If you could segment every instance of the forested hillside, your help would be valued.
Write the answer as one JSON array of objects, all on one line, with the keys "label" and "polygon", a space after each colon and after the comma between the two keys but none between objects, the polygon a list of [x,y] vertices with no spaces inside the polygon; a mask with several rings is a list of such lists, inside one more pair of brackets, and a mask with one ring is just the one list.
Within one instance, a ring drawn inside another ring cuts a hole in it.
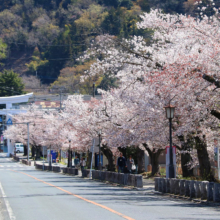
[{"label": "forested hillside", "polygon": [[97,36],[104,34],[114,35],[118,39],[136,35],[141,35],[145,37],[146,41],[150,41],[151,31],[137,29],[136,24],[140,19],[139,15],[145,12],[149,12],[150,8],[161,8],[166,13],[187,13],[191,14],[195,13],[194,0],[111,0],[1,0],[0,9],[0,41],[1,49],[0,53],[1,65],[1,72],[4,69],[12,69],[23,77],[25,83],[27,88],[36,88],[42,85],[47,85],[51,87],[60,87],[64,88],[71,93],[78,92],[86,94],[90,93],[93,82],[101,88],[106,89],[117,86],[116,79],[108,77],[107,73],[101,77],[95,76],[91,78],[87,78],[85,82],[80,82],[80,78],[89,67],[93,60],[83,63],[76,59],[86,50]]}]

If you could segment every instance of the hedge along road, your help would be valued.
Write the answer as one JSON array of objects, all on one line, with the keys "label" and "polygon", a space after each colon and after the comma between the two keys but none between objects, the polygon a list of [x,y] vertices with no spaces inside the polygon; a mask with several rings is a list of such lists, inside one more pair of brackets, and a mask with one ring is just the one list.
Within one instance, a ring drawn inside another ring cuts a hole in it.
[{"label": "hedge along road", "polygon": [[125,189],[121,187],[110,186],[100,182],[96,182],[89,180],[85,180],[78,177],[73,177],[55,173],[38,171],[33,169],[25,169],[25,166],[23,170],[12,169],[8,170],[0,169],[1,195],[3,189],[4,198],[1,198],[8,213],[4,214],[4,218],[11,220],[15,219],[20,220],[38,219],[61,220],[77,219],[81,220],[88,219],[102,219],[106,220],[111,219],[182,219],[219,219],[219,209],[201,206],[190,202],[174,200],[157,195],[150,191],[140,191]]}]

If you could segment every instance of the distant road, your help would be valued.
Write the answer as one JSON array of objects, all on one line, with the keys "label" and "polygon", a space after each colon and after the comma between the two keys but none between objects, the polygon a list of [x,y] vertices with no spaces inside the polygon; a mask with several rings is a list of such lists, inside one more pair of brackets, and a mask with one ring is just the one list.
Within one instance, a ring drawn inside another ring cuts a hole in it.
[{"label": "distant road", "polygon": [[113,186],[98,182],[86,179],[48,172],[37,171],[32,167],[28,167],[17,162],[13,162],[3,154],[0,154],[0,219],[9,220],[89,220],[117,220],[121,219],[134,220],[132,219],[142,220],[167,219],[172,220],[176,219],[193,220],[210,219],[215,220],[220,219],[219,212],[219,207],[205,207],[191,202],[172,199],[155,194],[151,189],[142,191],[132,190],[120,187]]}]

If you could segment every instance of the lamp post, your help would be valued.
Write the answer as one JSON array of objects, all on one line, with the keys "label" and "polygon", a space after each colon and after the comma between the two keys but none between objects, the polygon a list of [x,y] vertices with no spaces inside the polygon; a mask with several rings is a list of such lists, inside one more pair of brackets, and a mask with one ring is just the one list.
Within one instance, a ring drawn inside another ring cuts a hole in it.
[{"label": "lamp post", "polygon": [[172,139],[172,120],[174,116],[175,106],[170,105],[170,102],[169,105],[164,107],[166,111],[166,116],[168,120],[169,118],[169,125],[170,141],[170,148],[169,155],[170,153],[169,169],[169,178],[175,178],[175,174],[173,160],[173,156]]},{"label": "lamp post", "polygon": [[99,170],[102,170],[101,157],[101,129],[98,134],[99,136]]}]

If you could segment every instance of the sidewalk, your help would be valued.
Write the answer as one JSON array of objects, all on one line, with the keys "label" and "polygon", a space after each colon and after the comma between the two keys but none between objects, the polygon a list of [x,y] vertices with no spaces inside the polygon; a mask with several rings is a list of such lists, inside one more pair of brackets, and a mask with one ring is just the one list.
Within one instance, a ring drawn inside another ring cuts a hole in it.
[{"label": "sidewalk", "polygon": [[[62,168],[66,168],[67,166],[68,165],[64,165],[60,163],[52,163],[52,167],[58,167],[59,166],[62,170]],[[44,163],[45,166],[49,166],[49,163],[46,161],[42,161],[44,160],[40,161],[34,161],[38,164],[43,165]],[[81,169],[78,169],[78,176],[81,177],[82,175]]]},{"label": "sidewalk", "polygon": [[[19,162],[22,163],[22,160],[26,160],[27,162],[27,156],[23,156],[23,153],[16,153],[16,157],[20,158],[19,159]],[[29,158],[30,163],[31,161],[31,166],[34,166],[34,161],[33,160]]]},{"label": "sidewalk", "polygon": [[[143,178],[143,186],[142,190],[154,190],[154,184],[155,184],[153,179],[149,179]],[[43,165],[44,163],[45,166],[49,166],[49,162],[48,164],[47,160],[39,160],[35,161],[31,159],[28,160],[31,161],[31,166],[34,166],[34,162],[35,162],[40,165]],[[52,163],[52,167],[60,167],[61,169],[62,171],[62,169],[67,167],[67,166],[60,163]],[[22,154],[17,154],[17,156],[21,159],[19,160],[25,159],[23,160],[27,160],[27,156],[23,156]],[[81,177],[82,177],[82,174],[81,169],[78,169],[78,175],[76,176]]]}]

